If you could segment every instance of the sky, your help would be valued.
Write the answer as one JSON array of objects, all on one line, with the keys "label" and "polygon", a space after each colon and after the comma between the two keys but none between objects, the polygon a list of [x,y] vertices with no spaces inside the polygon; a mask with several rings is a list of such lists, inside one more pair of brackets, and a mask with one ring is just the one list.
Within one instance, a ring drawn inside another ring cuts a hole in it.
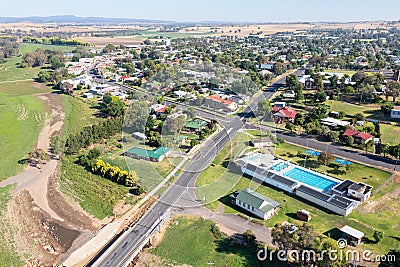
[{"label": "sky", "polygon": [[85,17],[93,16],[119,18],[155,19],[178,21],[222,21],[245,22],[290,22],[305,21],[309,22],[320,21],[333,21],[337,22],[379,20],[400,20],[400,0],[394,0],[118,0],[114,1],[106,0],[18,0],[16,1],[4,1],[1,5],[0,16],[7,17],[41,16],[64,15],[73,15]]}]

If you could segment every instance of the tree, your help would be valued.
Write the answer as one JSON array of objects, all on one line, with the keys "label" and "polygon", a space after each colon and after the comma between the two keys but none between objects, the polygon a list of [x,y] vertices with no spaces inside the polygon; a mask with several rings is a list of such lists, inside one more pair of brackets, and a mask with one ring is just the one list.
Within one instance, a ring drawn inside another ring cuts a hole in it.
[{"label": "tree", "polygon": [[170,135],[178,134],[181,130],[185,124],[186,121],[184,116],[180,115],[182,116],[176,117],[168,117],[165,122],[165,127],[164,125],[163,131],[165,134]]},{"label": "tree", "polygon": [[391,114],[391,110],[392,110],[394,106],[395,105],[387,101],[386,101],[382,104],[381,105],[381,112],[386,115],[387,115],[387,116]]},{"label": "tree", "polygon": [[272,107],[272,106],[269,100],[267,99],[262,99],[262,100],[258,102],[257,115],[262,117],[263,118],[270,114]]},{"label": "tree", "polygon": [[366,152],[367,153],[369,152],[367,151],[373,147],[373,141],[367,141],[369,142],[365,142],[364,144]]},{"label": "tree", "polygon": [[256,244],[256,237],[251,230],[247,230],[243,233],[244,241],[245,241],[245,245],[248,247],[254,247]]},{"label": "tree", "polygon": [[49,62],[51,66],[50,66],[53,70],[65,67],[65,65],[60,59],[60,58],[54,55],[50,57]]},{"label": "tree", "polygon": [[287,124],[286,122],[285,128],[291,132],[292,133],[296,130],[296,126],[292,123],[288,122]]},{"label": "tree", "polygon": [[332,142],[338,142],[339,140],[339,132],[335,131],[331,131],[328,133],[328,137],[331,141]]},{"label": "tree", "polygon": [[393,96],[393,102],[395,103],[397,98],[400,94],[400,81],[390,81],[387,87],[388,88],[388,92]]},{"label": "tree", "polygon": [[351,136],[345,136],[344,139],[345,143],[350,146],[352,146],[354,143],[354,138]]},{"label": "tree", "polygon": [[290,88],[288,89],[293,90],[295,86],[297,86],[299,84],[297,76],[294,74],[290,74],[286,76],[286,85]]},{"label": "tree", "polygon": [[106,93],[103,98],[102,105],[101,103],[101,108],[102,112],[106,113],[110,116],[115,117],[123,116],[125,112],[125,106],[126,106],[125,102],[118,97],[117,96],[113,96],[109,93]]},{"label": "tree", "polygon": [[346,166],[345,164],[345,169],[346,173],[350,172],[352,174],[355,169],[355,168],[354,164],[347,164]]},{"label": "tree", "polygon": [[56,155],[61,155],[65,150],[65,139],[61,136],[60,135],[56,135],[51,137],[50,146],[52,148],[52,152]]},{"label": "tree", "polygon": [[374,231],[373,236],[375,240],[376,243],[380,243],[383,240],[384,234],[382,231],[375,230],[377,231]]},{"label": "tree", "polygon": [[331,153],[327,152],[321,152],[321,153],[318,158],[318,161],[322,163],[324,163],[324,165],[329,165],[327,164],[333,162],[333,161],[335,157]]},{"label": "tree", "polygon": [[314,96],[314,101],[319,102],[325,102],[327,98],[327,97],[326,93],[322,91],[319,91],[315,93]]},{"label": "tree", "polygon": [[190,144],[191,147],[193,147],[199,144],[199,141],[196,139],[191,139]]},{"label": "tree", "polygon": [[286,66],[282,63],[280,62],[276,62],[273,67],[273,71],[278,75],[279,75],[283,74],[286,70]]},{"label": "tree", "polygon": [[383,152],[384,156],[385,158],[386,156],[386,155],[389,151],[390,146],[388,145],[390,144],[380,144],[380,150],[382,154]]}]

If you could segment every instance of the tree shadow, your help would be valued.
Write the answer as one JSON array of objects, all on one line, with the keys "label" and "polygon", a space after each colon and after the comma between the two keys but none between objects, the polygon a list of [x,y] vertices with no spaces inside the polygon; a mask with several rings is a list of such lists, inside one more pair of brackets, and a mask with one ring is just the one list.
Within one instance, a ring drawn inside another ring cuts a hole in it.
[{"label": "tree shadow", "polygon": [[391,238],[399,242],[400,242],[400,237],[393,236],[389,236],[389,238]]},{"label": "tree shadow", "polygon": [[297,215],[296,213],[291,213],[289,212],[284,214],[290,218],[297,220],[298,220]]},{"label": "tree shadow", "polygon": [[323,233],[323,235],[324,235],[331,238],[335,240],[340,240],[338,239],[342,238],[343,234],[340,230],[341,229],[339,229],[335,227],[336,228],[333,228]]}]

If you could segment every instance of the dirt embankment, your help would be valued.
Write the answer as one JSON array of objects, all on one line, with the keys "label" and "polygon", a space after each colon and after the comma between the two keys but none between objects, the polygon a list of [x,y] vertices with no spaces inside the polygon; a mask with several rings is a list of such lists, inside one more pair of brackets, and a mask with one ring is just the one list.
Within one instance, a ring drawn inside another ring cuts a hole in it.
[{"label": "dirt embankment", "polygon": [[[14,183],[15,181],[18,185],[8,206],[7,217],[13,228],[19,230],[14,232],[14,240],[18,253],[28,266],[52,266],[58,263],[61,257],[68,254],[92,237],[101,226],[99,221],[85,213],[81,207],[59,191],[60,162],[54,158],[38,170],[32,170],[36,167],[27,167],[24,172],[9,179]],[[48,151],[50,147],[50,138],[62,130],[64,118],[64,113],[62,104],[63,96],[51,94],[38,95],[47,105],[50,110],[35,147]]]}]

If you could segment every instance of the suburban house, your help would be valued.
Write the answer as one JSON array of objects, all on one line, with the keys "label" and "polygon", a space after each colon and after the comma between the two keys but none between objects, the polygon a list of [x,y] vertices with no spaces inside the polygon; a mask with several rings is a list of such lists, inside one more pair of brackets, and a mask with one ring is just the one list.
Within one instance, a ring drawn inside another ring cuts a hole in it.
[{"label": "suburban house", "polygon": [[273,70],[275,63],[271,62],[270,63],[262,64],[258,66],[258,69],[261,70],[266,70],[270,71]]},{"label": "suburban house", "polygon": [[363,144],[368,142],[374,138],[372,135],[364,132],[360,132],[356,130],[350,129],[346,129],[346,130],[343,135],[346,136],[351,136],[353,137],[355,142],[358,143]]},{"label": "suburban house", "polygon": [[272,142],[270,138],[263,137],[261,138],[253,138],[251,142],[251,144],[255,147],[259,148],[272,146]]},{"label": "suburban house", "polygon": [[130,149],[124,153],[125,155],[126,156],[137,159],[142,159],[155,162],[161,162],[164,158],[169,156],[171,152],[170,148],[160,146],[160,147],[157,148],[153,150],[141,149],[143,148],[134,147]]},{"label": "suburban house", "polygon": [[231,100],[221,98],[218,94],[214,94],[209,96],[205,99],[204,104],[205,106],[216,109],[221,109],[225,111],[232,112],[238,109],[238,104],[235,102]]},{"label": "suburban house", "polygon": [[298,78],[298,82],[302,84],[303,85],[305,89],[312,89],[314,86],[314,79],[310,77],[312,76],[310,75],[303,75],[303,76]]},{"label": "suburban house", "polygon": [[147,140],[147,136],[143,133],[139,132],[135,132],[132,134],[132,138],[133,137],[138,140],[143,140],[141,141]]},{"label": "suburban house", "polygon": [[340,229],[340,230],[345,238],[347,239],[350,244],[354,243],[356,245],[360,244],[362,240],[365,235],[364,233],[360,231],[349,226],[345,225],[345,226]]},{"label": "suburban house", "polygon": [[297,114],[297,111],[288,106],[282,107],[280,107],[274,106],[272,109],[273,116],[276,122],[279,123],[286,121],[294,122],[294,120]]},{"label": "suburban house", "polygon": [[390,117],[396,119],[400,119],[400,107],[395,107],[391,110],[391,114]]},{"label": "suburban house", "polygon": [[207,126],[208,122],[201,119],[197,118],[186,123],[184,127],[184,131],[183,132],[191,133],[193,132],[197,133],[201,131],[203,128]]},{"label": "suburban house", "polygon": [[336,127],[345,127],[350,125],[351,124],[350,122],[336,119],[334,118],[329,117],[321,119],[321,124],[323,124],[329,127],[335,128]]},{"label": "suburban house", "polygon": [[150,113],[153,109],[155,113],[165,113],[167,109],[167,106],[162,104],[156,104],[152,105],[149,109],[149,111]]},{"label": "suburban house", "polygon": [[231,195],[233,201],[235,205],[264,220],[271,218],[275,213],[278,207],[279,207],[279,203],[251,189],[247,188],[240,191],[235,194]]}]

